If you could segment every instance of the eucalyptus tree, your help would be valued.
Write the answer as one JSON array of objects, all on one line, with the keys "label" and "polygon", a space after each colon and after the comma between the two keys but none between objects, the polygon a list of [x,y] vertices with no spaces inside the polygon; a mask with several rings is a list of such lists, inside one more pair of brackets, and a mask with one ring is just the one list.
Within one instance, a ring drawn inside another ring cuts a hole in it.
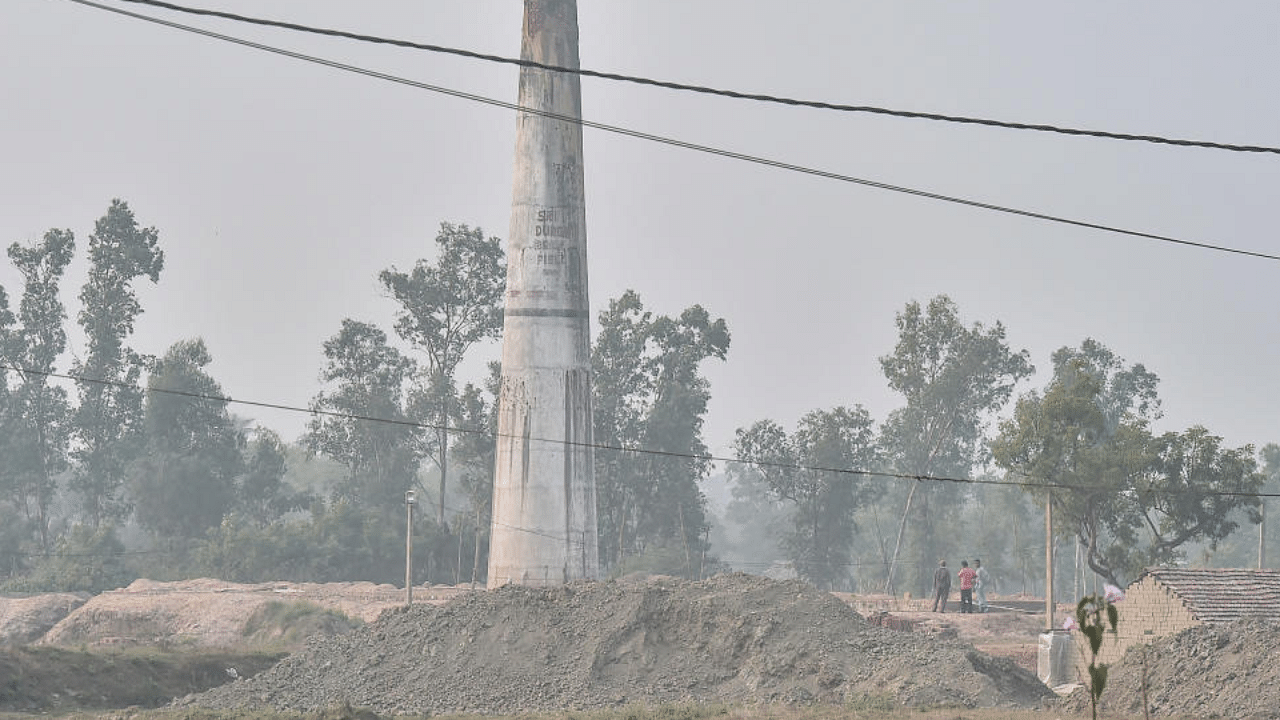
[{"label": "eucalyptus tree", "polygon": [[[913,300],[895,317],[899,335],[893,353],[879,359],[890,388],[902,394],[906,405],[891,412],[881,431],[882,443],[894,468],[901,473],[916,476],[941,475],[967,477],[983,452],[984,431],[990,418],[1009,400],[1017,382],[1034,372],[1027,351],[1010,349],[1003,324],[997,322],[989,328],[978,322],[964,326],[955,302],[940,294],[923,307]],[[932,569],[943,552],[941,532],[960,500],[958,486],[915,479],[908,488],[886,580],[886,589],[891,591],[904,542],[914,546],[916,574],[911,585],[926,593]]]},{"label": "eucalyptus tree", "polygon": [[1255,494],[1262,491],[1268,477],[1259,470],[1254,446],[1228,447],[1221,437],[1198,425],[1181,432],[1167,432],[1152,438],[1153,463],[1129,496],[1138,501],[1143,541],[1136,546],[1125,544],[1127,562],[1121,566],[1130,578],[1146,566],[1184,560],[1183,547],[1193,541],[1207,542],[1211,549],[1234,532],[1243,520],[1255,525],[1261,522],[1262,500]]},{"label": "eucalyptus tree", "polygon": [[501,241],[498,237],[486,237],[480,228],[442,223],[436,238],[437,256],[434,264],[420,259],[409,272],[402,272],[393,267],[379,274],[380,281],[401,306],[395,328],[401,337],[422,349],[427,360],[425,381],[421,383],[418,395],[436,426],[434,453],[439,469],[439,500],[437,520],[444,527],[448,466],[449,427],[455,392],[455,372],[470,348],[477,343],[499,337],[502,331],[506,268]]},{"label": "eucalyptus tree", "polygon": [[36,531],[42,551],[51,550],[49,532],[51,503],[57,490],[57,477],[69,467],[70,420],[71,410],[65,388],[49,383],[57,360],[66,348],[66,311],[59,294],[61,280],[74,254],[74,235],[68,230],[50,229],[40,242],[29,246],[14,243],[8,249],[8,256],[24,280],[24,291],[19,305],[18,324],[10,334],[8,359],[17,370],[14,374],[18,381],[9,402],[10,419],[0,441],[13,494],[21,503],[28,522]]},{"label": "eucalyptus tree", "polygon": [[259,528],[265,527],[290,511],[304,508],[312,498],[310,493],[293,491],[284,480],[288,470],[287,449],[278,434],[268,429],[258,427],[244,452],[243,473],[237,480],[234,508]]},{"label": "eucalyptus tree", "polygon": [[198,537],[219,524],[234,506],[237,480],[243,470],[245,435],[228,412],[228,403],[219,384],[205,370],[213,359],[201,338],[177,342],[155,363],[150,373],[144,408],[143,448],[128,470],[128,485],[139,525],[164,537]]},{"label": "eucalyptus tree", "polygon": [[628,290],[599,315],[600,331],[592,351],[594,439],[599,445],[645,451],[600,449],[595,452],[598,514],[601,557],[617,565],[628,552],[640,553],[651,547],[669,546],[683,556],[686,573],[694,573],[694,552],[703,548],[708,530],[704,497],[697,484],[711,470],[701,428],[710,398],[710,385],[700,370],[704,360],[725,358],[731,338],[726,324],[697,304],[686,309],[677,317],[657,316],[645,310],[638,293]]},{"label": "eucalyptus tree", "polygon": [[[13,473],[6,465],[0,465],[0,553],[7,555],[8,560],[0,569],[4,574],[14,574],[17,570],[20,548],[25,538],[25,527],[20,510],[14,505],[17,495]],[[0,361],[6,368],[15,362],[13,356],[13,329],[14,315],[10,309],[7,290],[0,284]],[[11,438],[11,429],[16,415],[9,388],[10,370],[0,370],[0,438]],[[0,452],[8,453],[4,440],[0,439]]]},{"label": "eucalyptus tree", "polygon": [[789,436],[779,424],[766,419],[736,432],[734,455],[753,466],[751,470],[760,475],[775,497],[792,505],[791,528],[781,541],[799,575],[819,585],[833,588],[848,578],[856,526],[855,511],[879,493],[880,487],[858,471],[874,471],[881,462],[871,416],[860,406],[811,411],[803,417]]},{"label": "eucalyptus tree", "polygon": [[89,276],[79,295],[82,306],[77,318],[86,338],[86,355],[73,364],[73,375],[78,377],[79,401],[74,418],[74,436],[77,442],[72,454],[76,463],[70,486],[78,493],[83,515],[95,528],[104,521],[124,518],[130,509],[121,494],[126,468],[141,446],[143,419],[141,377],[149,361],[125,344],[142,309],[132,286],[141,277],[157,283],[165,261],[156,228],[141,228],[127,203],[114,199],[105,215],[97,221],[88,242]]},{"label": "eucalyptus tree", "polygon": [[1123,360],[1097,341],[1086,340],[1079,349],[1062,348],[1053,355],[1055,374],[1044,391],[1032,391],[1018,400],[1013,417],[1003,422],[991,448],[996,463],[1027,485],[1040,503],[1051,502],[1062,532],[1077,539],[1089,568],[1113,584],[1121,585],[1145,566],[1180,561],[1187,543],[1204,541],[1213,547],[1238,527],[1240,514],[1255,523],[1260,521],[1258,492],[1263,482],[1252,447],[1230,448],[1202,426],[1153,436],[1148,424],[1159,416],[1158,377],[1140,364],[1126,366]]},{"label": "eucalyptus tree", "polygon": [[1272,517],[1270,530],[1266,519],[1268,504],[1274,513],[1277,506],[1275,495],[1280,492],[1280,445],[1269,443],[1260,448],[1260,457],[1263,463],[1263,473],[1266,479],[1264,491],[1273,497],[1261,499],[1258,545],[1258,558],[1257,563],[1259,567],[1276,567],[1277,560],[1280,560],[1280,534],[1274,529],[1278,519]]},{"label": "eucalyptus tree", "polygon": [[419,464],[415,448],[417,428],[406,415],[404,388],[414,369],[414,362],[387,344],[387,334],[372,324],[345,319],[339,332],[323,344],[326,361],[320,378],[326,387],[312,400],[311,409],[316,413],[310,423],[304,441],[309,450],[341,463],[346,469],[346,477],[334,495],[358,507],[373,508],[388,512],[402,505],[404,492],[415,482]]},{"label": "eucalyptus tree", "polygon": [[7,420],[10,412],[9,397],[9,385],[10,367],[15,367],[18,361],[16,349],[16,334],[13,328],[15,317],[9,306],[8,294],[4,287],[0,284],[0,361],[6,368],[0,372],[0,431],[6,427],[3,423]]},{"label": "eucalyptus tree", "polygon": [[482,385],[467,383],[460,394],[456,408],[458,437],[452,446],[460,484],[467,497],[474,520],[473,527],[474,541],[472,563],[472,583],[480,580],[480,574],[485,566],[483,548],[490,526],[488,521],[491,511],[496,454],[498,394],[501,378],[501,364],[493,361],[489,366],[489,375]]}]

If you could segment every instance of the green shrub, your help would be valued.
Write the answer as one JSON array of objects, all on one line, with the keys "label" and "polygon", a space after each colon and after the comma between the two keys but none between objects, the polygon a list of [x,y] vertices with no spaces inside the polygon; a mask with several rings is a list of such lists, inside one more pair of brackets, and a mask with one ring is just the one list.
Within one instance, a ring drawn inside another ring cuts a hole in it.
[{"label": "green shrub", "polygon": [[289,648],[301,646],[307,638],[316,635],[334,635],[343,634],[362,624],[359,620],[351,618],[339,611],[325,608],[309,602],[291,602],[271,601],[262,606],[252,614],[246,623],[243,635],[251,645]]}]

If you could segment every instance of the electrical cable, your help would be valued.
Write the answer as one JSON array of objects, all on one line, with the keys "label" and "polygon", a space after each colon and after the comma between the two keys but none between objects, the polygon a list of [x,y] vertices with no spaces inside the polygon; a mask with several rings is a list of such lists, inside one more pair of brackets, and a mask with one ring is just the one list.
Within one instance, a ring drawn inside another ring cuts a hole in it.
[{"label": "electrical cable", "polygon": [[[120,381],[90,378],[48,371],[33,370],[0,363],[1,370],[152,393],[158,393],[230,404],[236,404],[361,421],[390,424],[422,429],[499,437],[519,437],[529,441],[679,459],[737,464],[766,468],[832,473],[841,475],[973,485],[983,485],[1057,490],[1108,491],[1107,487],[1038,481],[1028,476],[1026,481],[999,480],[987,478],[965,478],[835,467],[663,450],[552,438],[507,435],[483,429],[438,425],[406,419],[385,418],[257,401],[243,400],[218,395],[154,387],[145,387]],[[1164,489],[1159,494],[1189,494],[1198,496],[1271,498],[1280,497],[1280,493]]]},{"label": "electrical cable", "polygon": [[434,85],[247,40],[112,7],[88,0],[67,0],[74,3],[255,49],[381,80],[583,126],[598,130],[694,151],[798,173],[990,211],[1161,242],[1275,261],[1280,261],[1280,255],[1271,254],[1182,239],[1160,234],[1126,229],[1114,226],[1006,206],[871,180],[695,143],[533,108],[475,94]]},{"label": "electrical cable", "polygon": [[303,25],[295,23],[265,19],[221,11],[183,6],[157,0],[116,0],[120,2],[144,5],[182,13],[219,18],[249,24],[451,55],[490,62],[695,93],[759,102],[834,111],[873,114],[896,117],[1098,138],[1242,152],[1280,154],[1280,147],[1230,144],[1210,141],[1178,139],[1152,135],[1081,129],[1048,124],[1015,122],[974,117],[807,100],[759,93],[753,93],[661,80],[652,78],[555,65],[457,48]]}]

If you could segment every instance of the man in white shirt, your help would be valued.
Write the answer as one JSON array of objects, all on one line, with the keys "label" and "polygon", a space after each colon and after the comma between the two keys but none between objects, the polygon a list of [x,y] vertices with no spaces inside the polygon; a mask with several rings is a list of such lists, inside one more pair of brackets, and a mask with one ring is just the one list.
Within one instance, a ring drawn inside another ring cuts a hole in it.
[{"label": "man in white shirt", "polygon": [[975,584],[976,596],[978,607],[978,612],[984,613],[988,612],[988,607],[987,590],[991,582],[991,578],[987,570],[983,567],[980,559],[975,559],[974,564],[976,572]]}]

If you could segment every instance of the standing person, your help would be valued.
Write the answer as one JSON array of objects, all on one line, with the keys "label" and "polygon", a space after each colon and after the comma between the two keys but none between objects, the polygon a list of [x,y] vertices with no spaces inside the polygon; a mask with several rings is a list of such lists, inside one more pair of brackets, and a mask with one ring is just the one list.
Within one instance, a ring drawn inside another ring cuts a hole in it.
[{"label": "standing person", "polygon": [[949,594],[951,582],[950,574],[946,566],[946,560],[941,560],[934,576],[934,595],[933,612],[945,612],[945,607]]},{"label": "standing person", "polygon": [[991,584],[991,578],[987,570],[983,567],[980,559],[975,559],[974,564],[976,572],[976,582],[975,587],[978,606],[978,612],[983,613],[988,612],[988,602],[987,593],[988,589]]},{"label": "standing person", "polygon": [[974,609],[973,600],[973,590],[976,573],[969,565],[968,560],[962,560],[962,567],[958,574],[960,585],[960,613],[973,613]]}]

